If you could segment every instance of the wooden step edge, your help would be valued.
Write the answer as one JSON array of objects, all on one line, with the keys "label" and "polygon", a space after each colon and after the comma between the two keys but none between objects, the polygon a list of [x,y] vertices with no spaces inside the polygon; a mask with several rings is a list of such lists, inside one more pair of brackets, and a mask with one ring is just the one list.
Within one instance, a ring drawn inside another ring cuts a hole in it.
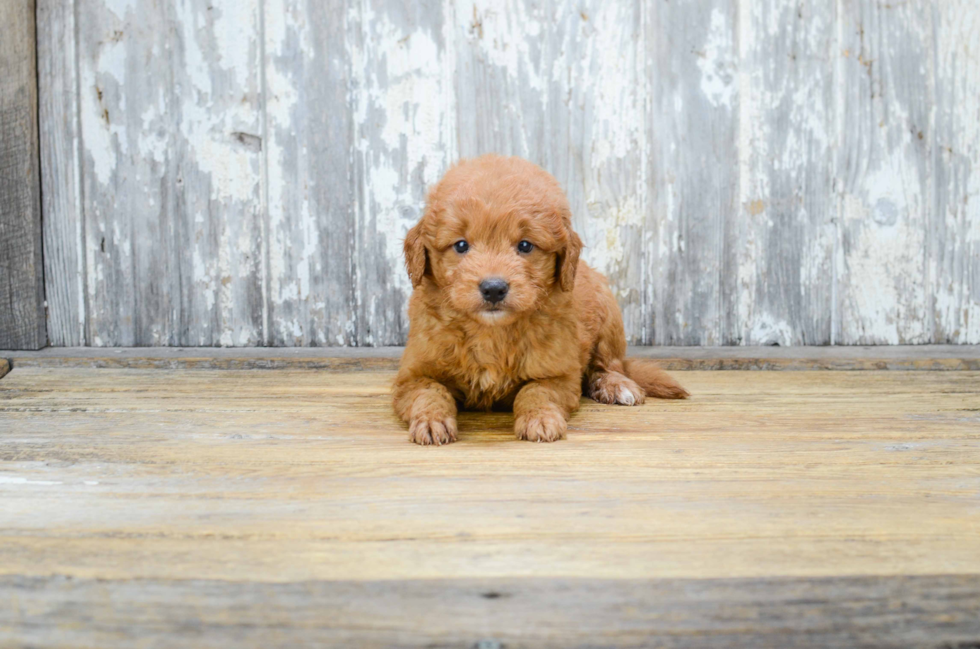
[{"label": "wooden step edge", "polygon": [[[141,348],[48,348],[35,352],[0,351],[0,368],[13,367],[66,368],[199,369],[241,370],[262,369],[298,369],[336,371],[376,371],[397,369],[403,347],[360,348]],[[655,360],[662,368],[672,371],[693,370],[835,370],[856,371],[861,370],[980,371],[980,345],[928,345],[921,346],[852,347],[631,347],[629,357]],[[1,377],[7,369],[0,369]]]}]

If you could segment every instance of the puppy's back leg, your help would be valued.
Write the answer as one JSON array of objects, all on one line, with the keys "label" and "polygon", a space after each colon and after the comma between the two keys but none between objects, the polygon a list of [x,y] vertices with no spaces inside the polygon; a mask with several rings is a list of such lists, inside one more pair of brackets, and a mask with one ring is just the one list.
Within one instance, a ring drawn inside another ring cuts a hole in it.
[{"label": "puppy's back leg", "polygon": [[586,373],[583,387],[587,396],[601,403],[632,406],[643,404],[646,394],[639,384],[621,372],[607,369],[590,368]]},{"label": "puppy's back leg", "polygon": [[[626,374],[623,362],[626,349],[625,335],[617,306],[613,302],[606,321],[602,323],[583,378],[583,390],[587,396],[601,403],[625,405],[641,405],[644,401],[646,392],[640,385]],[[610,294],[608,300],[613,301]]]},{"label": "puppy's back leg", "polygon": [[690,394],[675,380],[650,360],[625,360],[626,342],[622,321],[617,307],[601,326],[583,382],[586,394],[600,403],[627,405],[641,405],[645,396],[669,399],[684,399]]}]

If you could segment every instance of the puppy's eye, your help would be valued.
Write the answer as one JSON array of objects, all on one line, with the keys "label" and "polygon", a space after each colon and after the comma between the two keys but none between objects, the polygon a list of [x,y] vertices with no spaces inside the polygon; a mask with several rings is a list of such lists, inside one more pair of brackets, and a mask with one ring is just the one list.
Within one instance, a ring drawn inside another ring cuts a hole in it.
[{"label": "puppy's eye", "polygon": [[526,254],[530,252],[534,249],[534,245],[530,242],[526,240],[523,240],[518,243],[517,248],[520,253]]},{"label": "puppy's eye", "polygon": [[469,247],[468,242],[464,240],[460,240],[455,243],[453,247],[457,253],[462,254],[468,251]]}]

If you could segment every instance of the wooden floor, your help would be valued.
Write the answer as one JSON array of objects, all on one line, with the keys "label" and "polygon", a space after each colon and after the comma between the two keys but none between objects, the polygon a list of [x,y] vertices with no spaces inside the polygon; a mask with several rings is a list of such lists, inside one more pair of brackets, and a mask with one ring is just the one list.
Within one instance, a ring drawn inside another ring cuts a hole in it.
[{"label": "wooden floor", "polygon": [[567,441],[546,445],[514,441],[511,415],[467,413],[460,418],[460,442],[444,448],[411,445],[389,406],[390,371],[92,369],[15,366],[0,382],[0,646],[279,646],[301,643],[341,646],[843,646],[978,647],[980,633],[980,373],[969,371],[684,372],[678,375],[695,396],[686,402],[651,401],[636,409],[585,402],[571,422]]}]

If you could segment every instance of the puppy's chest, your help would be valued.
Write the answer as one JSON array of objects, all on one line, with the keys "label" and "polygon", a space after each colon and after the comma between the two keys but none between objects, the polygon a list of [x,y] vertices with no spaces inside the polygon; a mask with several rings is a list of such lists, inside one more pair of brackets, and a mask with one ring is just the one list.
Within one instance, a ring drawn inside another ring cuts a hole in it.
[{"label": "puppy's chest", "polygon": [[496,403],[511,401],[519,389],[529,380],[536,377],[529,375],[527,368],[534,365],[533,353],[529,353],[522,345],[500,346],[489,346],[484,344],[467,348],[463,356],[456,379],[465,396],[465,403],[469,407],[490,409]]}]

